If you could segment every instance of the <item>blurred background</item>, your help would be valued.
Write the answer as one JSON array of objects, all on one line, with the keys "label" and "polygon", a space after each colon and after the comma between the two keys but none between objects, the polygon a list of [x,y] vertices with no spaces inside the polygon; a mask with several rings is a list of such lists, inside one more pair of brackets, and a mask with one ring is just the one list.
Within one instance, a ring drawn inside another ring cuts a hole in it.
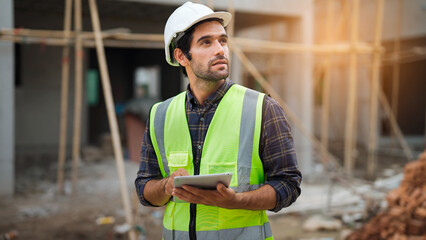
[{"label": "blurred background", "polygon": [[[426,0],[205,0],[196,2],[204,4],[217,11],[230,11],[234,19],[227,29],[230,38],[231,78],[234,82],[270,94],[283,106],[291,125],[300,167],[303,175],[302,194],[296,203],[277,214],[269,213],[275,239],[405,239],[409,237],[426,237],[425,159],[419,157],[426,145]],[[0,154],[0,233],[22,239],[161,239],[162,209],[141,207],[135,197],[133,183],[137,172],[142,138],[149,110],[153,103],[169,98],[186,89],[187,81],[179,69],[166,64],[162,32],[168,17],[184,0],[62,0],[2,0],[0,11]],[[363,234],[355,232],[371,220],[392,222],[374,230],[364,227]],[[95,41],[96,19],[100,22],[102,47]],[[390,217],[378,215],[391,212],[392,206],[397,208]],[[415,206],[408,210],[400,205],[406,201],[406,205]],[[410,217],[394,219],[405,214]],[[95,49],[104,49],[104,55]],[[107,81],[112,88],[105,87]]]}]

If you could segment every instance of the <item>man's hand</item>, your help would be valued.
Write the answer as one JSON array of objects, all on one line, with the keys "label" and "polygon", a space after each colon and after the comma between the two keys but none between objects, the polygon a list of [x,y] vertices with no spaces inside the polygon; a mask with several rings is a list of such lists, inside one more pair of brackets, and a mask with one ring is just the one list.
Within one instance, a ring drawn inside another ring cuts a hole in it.
[{"label": "man's hand", "polygon": [[147,201],[156,206],[162,206],[166,204],[170,200],[172,193],[174,177],[177,176],[184,176],[189,175],[187,171],[185,169],[181,168],[174,172],[170,177],[159,179],[153,179],[147,182],[144,189],[144,196]]},{"label": "man's hand", "polygon": [[192,203],[214,206],[231,209],[244,207],[241,205],[242,201],[241,197],[237,194],[230,188],[225,187],[222,183],[218,183],[216,190],[205,190],[198,188],[185,185],[181,188],[173,188],[172,195],[177,197],[182,200]]},{"label": "man's hand", "polygon": [[225,187],[222,183],[218,183],[216,189],[217,190],[205,190],[198,188],[185,185],[181,188],[173,188],[172,195],[176,196],[180,199],[191,203],[207,205],[220,207],[230,209],[264,210],[273,209],[276,203],[276,194],[274,189],[269,185],[265,185],[256,190],[240,193],[236,193],[230,188]]},{"label": "man's hand", "polygon": [[145,198],[152,204],[158,206],[163,206],[169,201],[171,196],[176,196],[180,199],[191,203],[207,205],[231,209],[265,210],[274,208],[276,203],[276,194],[274,189],[269,185],[265,185],[256,190],[240,193],[236,193],[230,188],[225,187],[222,183],[217,184],[216,190],[205,190],[198,188],[185,185],[181,188],[177,188],[173,187],[174,177],[179,176],[188,176],[189,174],[185,169],[181,168],[174,172],[170,177],[161,179],[154,179],[147,182],[144,191]]},{"label": "man's hand", "polygon": [[179,168],[179,169],[174,172],[173,172],[171,176],[167,178],[166,182],[164,186],[164,190],[167,195],[172,195],[174,182],[174,177],[179,176],[188,176],[189,174],[185,169],[181,168]]}]

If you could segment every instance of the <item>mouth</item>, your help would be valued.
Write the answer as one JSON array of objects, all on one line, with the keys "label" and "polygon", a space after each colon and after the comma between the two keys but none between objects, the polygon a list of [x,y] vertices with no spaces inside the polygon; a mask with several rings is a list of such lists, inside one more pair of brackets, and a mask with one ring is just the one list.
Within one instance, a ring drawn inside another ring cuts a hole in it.
[{"label": "mouth", "polygon": [[227,60],[220,60],[213,62],[212,66],[221,65],[227,65],[228,61],[227,63]]}]

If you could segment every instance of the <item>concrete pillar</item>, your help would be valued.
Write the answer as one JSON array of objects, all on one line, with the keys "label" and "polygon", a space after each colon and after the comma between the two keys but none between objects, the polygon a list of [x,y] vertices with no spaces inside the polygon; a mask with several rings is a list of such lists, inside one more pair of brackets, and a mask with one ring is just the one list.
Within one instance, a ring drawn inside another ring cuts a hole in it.
[{"label": "concrete pillar", "polygon": [[[287,57],[286,65],[287,75],[287,80],[284,86],[285,100],[289,106],[295,113],[307,131],[313,134],[313,76],[312,55],[309,53],[303,53],[301,54],[292,54]],[[289,21],[289,40],[300,43],[311,44],[313,41],[313,0],[307,0],[303,2],[303,12],[300,18]],[[314,174],[314,154],[312,144],[308,138],[299,131],[293,123],[292,129],[295,147],[298,159],[299,166],[302,172],[304,180],[310,180]]]},{"label": "concrete pillar", "polygon": [[[14,51],[13,44],[8,42],[0,42],[0,196],[9,196],[13,195],[14,189]],[[13,28],[13,0],[3,0],[0,9],[0,28]]]},{"label": "concrete pillar", "polygon": [[231,70],[229,78],[235,83],[242,84],[243,77],[242,74],[243,70],[244,70],[241,63],[235,54],[232,53],[232,50],[231,53],[232,54],[230,68]]}]

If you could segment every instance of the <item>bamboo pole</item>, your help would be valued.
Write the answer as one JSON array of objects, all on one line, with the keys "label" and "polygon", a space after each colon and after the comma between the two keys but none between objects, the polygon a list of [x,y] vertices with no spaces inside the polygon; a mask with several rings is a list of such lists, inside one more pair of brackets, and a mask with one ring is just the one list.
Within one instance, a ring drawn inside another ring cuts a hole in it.
[{"label": "bamboo pole", "polygon": [[[65,45],[63,49],[62,57],[61,88],[61,99],[60,122],[59,147],[58,152],[58,158],[57,181],[57,189],[59,193],[64,194],[64,169],[66,154],[67,130],[68,97],[69,85],[69,45]],[[65,6],[64,25],[63,38],[68,40],[71,28],[72,12],[72,0],[65,0]]]},{"label": "bamboo pole", "polygon": [[81,128],[82,108],[82,104],[83,64],[83,52],[82,39],[79,34],[82,29],[82,11],[81,0],[74,0],[75,5],[75,9],[74,26],[76,34],[75,41],[75,85],[74,108],[74,129],[73,138],[72,155],[73,159],[72,166],[72,193],[75,197],[77,193],[78,170],[80,160]]},{"label": "bamboo pole", "polygon": [[31,37],[11,36],[1,35],[0,38],[1,41],[5,41],[12,42],[25,45],[26,44],[43,44],[49,46],[62,46],[62,47],[67,45],[70,44],[70,41],[66,39],[52,38],[35,37]]},{"label": "bamboo pole", "polygon": [[332,53],[338,53],[343,54],[347,53],[356,52],[359,54],[371,54],[374,49],[370,44],[357,42],[358,43],[337,43],[332,45],[326,44],[307,44],[299,43],[281,42],[261,40],[250,39],[235,37],[233,39],[234,43],[239,46],[241,50],[245,52],[256,53],[272,53],[276,54],[291,53],[313,53],[317,54]]},{"label": "bamboo pole", "polygon": [[339,19],[337,22],[339,23],[338,27],[336,28],[336,32],[338,32],[334,35],[339,39],[339,37],[343,37],[345,32],[344,31],[348,29],[348,19],[350,15],[349,12],[350,12],[349,1],[345,0],[340,0],[340,3],[342,7],[340,12],[341,12]]},{"label": "bamboo pole", "polygon": [[[312,51],[315,54],[344,54],[349,52],[351,48],[349,44],[343,43],[330,45],[326,44],[309,45],[257,40],[241,38],[234,39],[234,42],[238,44],[244,52],[269,54],[267,53],[282,54],[295,53]],[[164,43],[158,39],[162,39],[162,35],[156,34],[115,34],[114,36],[104,40],[104,46],[122,48],[164,48]],[[75,41],[72,35],[67,39],[55,37],[56,38],[38,36],[15,34],[10,35],[0,30],[0,41],[6,41],[21,44],[41,44],[49,46],[64,46],[73,44]],[[406,63],[420,61],[425,58],[426,46],[418,46],[408,50],[400,51],[397,58],[390,56],[384,57],[383,60],[387,65],[396,61],[400,63]],[[363,43],[358,43],[357,52],[360,54],[369,54],[373,53],[373,46]],[[83,42],[83,47],[88,48],[95,48],[95,42],[89,35],[85,35]],[[267,46],[270,43],[279,45],[277,46]],[[379,51],[385,52],[382,46]],[[263,46],[254,46],[257,44],[263,44]],[[62,30],[58,32],[63,34]]]},{"label": "bamboo pole", "polygon": [[406,63],[407,63],[424,60],[426,56],[426,46],[415,46],[410,49],[402,51],[399,51],[396,55],[398,56],[395,56],[395,54],[390,55],[388,54],[387,56],[382,58],[383,65],[392,65],[392,67],[395,62],[398,62],[399,64]]},{"label": "bamboo pole", "polygon": [[[115,29],[106,30],[102,32],[102,37],[107,38],[123,40],[146,41],[150,41],[163,42],[163,34],[156,34],[134,33],[130,33],[128,29],[124,28],[117,28]],[[63,31],[55,30],[41,30],[33,29],[17,28],[15,29],[1,29],[0,32],[1,35],[29,37],[52,38],[56,38],[63,39],[64,35]],[[82,31],[80,35],[85,39],[94,39],[94,34],[91,32],[84,32]],[[73,38],[77,35],[75,31],[70,31],[68,38]]]},{"label": "bamboo pole", "polygon": [[383,89],[379,88],[380,91],[379,96],[380,103],[382,104],[385,113],[389,120],[391,125],[392,131],[394,131],[397,138],[400,144],[403,149],[404,153],[407,158],[407,160],[411,160],[415,157],[414,156],[408,144],[403,135],[401,130],[398,125],[396,118],[393,113],[390,105],[383,91]]},{"label": "bamboo pole", "polygon": [[[350,70],[349,85],[348,104],[346,116],[345,133],[345,142],[344,163],[345,169],[348,174],[351,175],[353,171],[354,165],[354,156],[353,152],[356,139],[356,127],[355,123],[356,111],[357,69],[357,52],[352,50],[350,57]],[[359,9],[359,0],[352,0],[353,5],[351,23],[351,43],[354,48],[358,40],[358,31]]]},{"label": "bamboo pole", "polygon": [[[323,146],[321,150],[321,160],[323,164],[325,164],[328,148],[329,129],[330,99],[330,54],[327,54],[325,58],[323,85],[324,87],[322,95],[322,104],[321,127],[321,142]],[[331,45],[332,41],[332,33],[333,13],[333,0],[328,0],[327,3],[326,31],[326,43]]]},{"label": "bamboo pole", "polygon": [[123,155],[122,148],[120,141],[120,135],[116,118],[110,82],[102,38],[101,29],[97,7],[95,0],[89,0],[90,14],[91,17],[93,30],[95,35],[96,47],[101,75],[103,89],[106,105],[109,123],[111,130],[114,152],[120,183],[122,199],[127,223],[131,228],[129,232],[129,238],[132,240],[136,240],[136,234],[135,234],[132,214],[125,176]]},{"label": "bamboo pole", "polygon": [[[398,105],[399,99],[398,95],[399,93],[400,71],[400,64],[399,62],[395,60],[393,63],[392,86],[392,94],[391,107],[394,115],[398,117]],[[400,42],[402,15],[402,11],[403,5],[402,0],[398,0],[397,24],[395,30],[394,48],[393,51],[394,57],[397,60],[400,49]],[[394,141],[393,141],[395,134],[392,130],[391,133],[391,146],[394,146]]]},{"label": "bamboo pole", "polygon": [[[305,44],[285,42],[260,40],[233,37],[233,41],[245,52],[258,53],[267,53],[282,54],[307,52],[317,54],[324,54],[328,53],[343,54],[355,51],[360,54],[371,54],[374,50],[373,46],[367,43],[356,42],[356,45],[347,43],[323,44]],[[43,30],[15,29],[2,29],[0,32],[0,38],[6,41],[14,41],[22,43],[40,43],[42,42],[48,45],[62,46],[68,44],[63,38],[63,31]],[[104,31],[101,36],[108,39],[104,41],[107,43],[112,40],[135,41],[143,41],[163,44],[163,34],[146,34],[124,33],[109,33]],[[81,35],[84,39],[85,44],[89,39],[93,39],[93,34],[89,32],[83,32]],[[75,38],[75,32],[71,32],[70,35],[71,40]],[[384,52],[384,47],[379,50]],[[126,47],[128,46],[123,44],[122,47]]]},{"label": "bamboo pole", "polygon": [[[108,47],[123,48],[147,48],[164,49],[164,44],[163,42],[159,42],[139,41],[133,41],[111,40],[105,40],[104,42],[104,46]],[[89,40],[85,40],[83,43],[84,46],[88,48],[95,48],[96,46],[95,41],[91,39]]]},{"label": "bamboo pole", "polygon": [[[374,175],[377,163],[376,154],[377,148],[377,144],[378,104],[378,95],[380,84],[380,70],[381,56],[380,52],[375,52],[373,55],[372,76],[371,81],[371,88],[370,109],[369,130],[370,128],[369,136],[368,153],[367,174],[369,178],[372,178]],[[374,47],[379,48],[381,44],[382,32],[383,15],[384,7],[384,0],[377,0],[377,4],[375,26]]]},{"label": "bamboo pole", "polygon": [[[298,118],[294,113],[287,105],[273,87],[266,80],[237,45],[231,41],[231,49],[249,72],[262,87],[264,89],[282,106],[287,116],[298,128],[301,132],[303,134],[312,142],[315,148],[320,150],[324,148],[320,141],[319,141],[306,129]],[[325,150],[327,157],[327,163],[330,165],[325,166],[326,170],[329,167],[337,168],[339,171],[339,164],[336,158],[329,151]]]},{"label": "bamboo pole", "polygon": [[[42,44],[50,46],[64,46],[69,45],[75,43],[72,38],[68,39],[64,39],[50,38],[49,39],[37,37],[30,37],[8,36],[0,36],[0,40],[18,43],[21,44]],[[105,40],[104,45],[108,47],[123,48],[149,48],[164,49],[164,43],[160,42],[138,41],[140,42],[134,41],[112,40]],[[95,41],[91,39],[83,40],[83,47],[88,48],[95,48]]]}]

